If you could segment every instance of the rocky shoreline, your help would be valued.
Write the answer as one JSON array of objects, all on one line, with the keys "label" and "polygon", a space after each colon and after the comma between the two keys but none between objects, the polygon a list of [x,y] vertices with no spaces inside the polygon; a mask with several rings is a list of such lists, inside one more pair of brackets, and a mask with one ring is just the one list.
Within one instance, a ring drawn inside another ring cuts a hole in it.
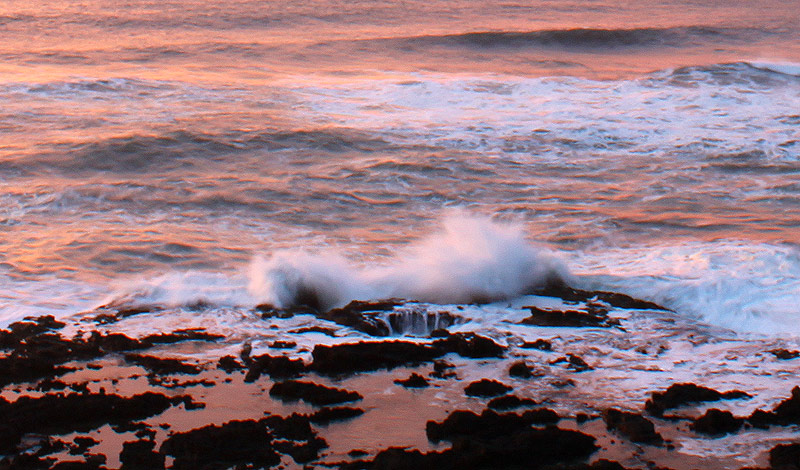
[{"label": "rocky shoreline", "polygon": [[[794,435],[800,425],[800,387],[787,387],[784,394],[753,405],[754,390],[711,387],[701,381],[662,380],[663,386],[642,392],[647,400],[620,404],[619,397],[581,399],[582,378],[616,374],[614,367],[569,347],[561,332],[570,330],[589,353],[600,348],[592,339],[605,331],[623,338],[636,334],[637,322],[611,314],[622,310],[653,316],[669,313],[657,305],[615,293],[582,291],[558,285],[536,295],[561,300],[564,308],[521,306],[530,313],[512,324],[551,333],[552,338],[495,338],[473,331],[459,331],[459,310],[405,309],[406,301],[354,302],[343,308],[320,313],[312,303],[286,310],[260,304],[250,314],[264,324],[308,315],[318,323],[293,330],[277,328],[267,352],[257,353],[250,342],[232,343],[224,334],[193,327],[135,337],[113,330],[120,322],[157,313],[158,306],[104,306],[71,325],[49,316],[26,319],[0,331],[0,417],[0,469],[138,469],[317,468],[371,469],[468,468],[615,469],[767,468],[784,470],[800,468],[800,445],[787,436],[765,451],[753,445],[749,465],[741,465],[742,458],[689,452],[684,437],[699,442],[741,436],[759,441],[766,433]],[[305,349],[297,343],[305,335],[337,337],[340,327],[362,336]],[[792,361],[800,355],[791,349],[764,347],[758,361]],[[192,355],[224,342],[239,352],[198,360]],[[645,344],[617,349],[658,358],[669,346]],[[682,344],[697,340],[695,332],[682,337]],[[754,410],[745,414],[736,407],[747,405]]]}]

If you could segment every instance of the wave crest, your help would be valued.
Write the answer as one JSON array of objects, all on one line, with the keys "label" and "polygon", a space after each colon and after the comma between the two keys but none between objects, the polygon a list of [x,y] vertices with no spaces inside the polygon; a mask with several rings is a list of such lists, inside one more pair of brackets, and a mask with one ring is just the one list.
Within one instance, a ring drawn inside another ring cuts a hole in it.
[{"label": "wave crest", "polygon": [[524,237],[520,225],[495,222],[488,218],[466,214],[462,211],[453,211],[443,219],[441,230],[414,245],[388,265],[375,267],[355,267],[342,256],[334,253],[315,253],[303,250],[281,251],[268,258],[258,257],[251,265],[249,290],[254,299],[281,307],[303,304],[323,310],[343,305],[350,301],[397,297],[435,303],[456,303],[485,302],[518,297],[554,282],[565,281],[569,276],[566,267],[549,252],[531,245]]},{"label": "wave crest", "polygon": [[546,47],[589,48],[652,46],[678,46],[696,41],[743,40],[757,32],[750,29],[718,28],[703,26],[684,26],[682,27],[614,29],[592,28],[580,28],[528,31],[521,32],[507,31],[489,31],[455,34],[422,36],[403,38],[406,42],[429,45],[456,45],[476,47],[529,47],[533,46]]}]

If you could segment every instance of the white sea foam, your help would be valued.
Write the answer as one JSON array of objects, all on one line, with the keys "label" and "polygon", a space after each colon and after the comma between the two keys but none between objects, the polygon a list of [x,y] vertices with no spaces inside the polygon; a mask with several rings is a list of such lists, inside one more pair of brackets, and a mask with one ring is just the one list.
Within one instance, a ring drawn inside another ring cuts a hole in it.
[{"label": "white sea foam", "polygon": [[787,75],[792,75],[800,77],[800,63],[796,63],[777,60],[779,61],[758,61],[750,62],[751,66],[761,69],[775,72]]},{"label": "white sea foam", "polygon": [[64,317],[98,305],[98,300],[108,295],[108,290],[102,286],[51,277],[39,279],[32,281],[9,276],[0,270],[0,328],[29,316],[52,315],[59,317]]},{"label": "white sea foam", "polygon": [[[301,95],[306,104],[300,111],[304,120],[383,132],[388,135],[446,147],[479,149],[486,152],[507,152],[518,147],[524,152],[533,152],[537,158],[563,158],[557,151],[542,152],[536,145],[543,129],[554,144],[560,138],[568,151],[577,143],[592,149],[591,155],[602,155],[608,151],[617,160],[620,149],[630,153],[650,153],[655,149],[672,149],[702,143],[708,146],[711,132],[718,152],[753,147],[753,130],[760,132],[759,148],[770,154],[783,154],[780,145],[796,132],[794,128],[775,121],[774,116],[793,115],[799,104],[793,78],[788,85],[777,79],[768,90],[763,80],[749,81],[753,68],[743,63],[702,67],[685,67],[677,77],[674,70],[664,70],[636,79],[613,81],[592,80],[573,77],[543,77],[523,78],[498,75],[442,75],[423,73],[378,79],[338,81],[295,77],[283,83],[287,95]],[[791,75],[798,73],[796,64],[775,62],[752,62],[755,67]],[[577,155],[570,154],[570,159],[585,158],[582,153]],[[702,112],[709,109],[720,110],[714,113]]]},{"label": "white sea foam", "polygon": [[205,304],[224,307],[229,307],[253,305],[253,299],[248,293],[246,287],[247,280],[245,276],[237,274],[195,271],[171,272],[152,278],[145,278],[127,281],[118,283],[114,293],[105,303],[117,304],[132,303],[150,303],[176,307]]},{"label": "white sea foam", "polygon": [[615,290],[660,303],[682,315],[691,316],[705,322],[743,332],[798,336],[800,331],[798,299],[800,299],[800,251],[795,247],[732,241],[692,243],[678,246],[644,247],[605,250],[591,254],[583,253],[573,259],[571,264],[587,287]]},{"label": "white sea foam", "polygon": [[510,299],[521,295],[553,279],[564,279],[569,276],[565,266],[551,253],[528,242],[520,225],[493,221],[489,218],[453,211],[443,218],[440,230],[421,240],[396,256],[393,261],[383,266],[356,267],[336,253],[316,253],[302,250],[278,252],[269,257],[259,257],[253,262],[250,272],[250,293],[259,300],[284,307],[300,302],[318,303],[322,308],[340,306],[351,300],[396,297],[438,303],[461,303],[479,300]]},{"label": "white sea foam", "polygon": [[[67,310],[45,301],[16,306],[14,311],[0,310],[6,323],[27,314],[74,313],[76,307],[90,308],[89,301],[94,298],[95,306],[107,301],[157,304],[176,307],[206,304],[216,307],[251,307],[262,302],[284,307],[300,304],[314,304],[323,309],[341,306],[352,300],[371,300],[394,297],[441,304],[464,303],[479,300],[514,300],[555,278],[583,288],[617,291],[664,305],[681,315],[741,332],[800,337],[797,300],[800,296],[800,249],[787,245],[755,244],[743,241],[699,242],[666,246],[633,246],[625,248],[598,248],[591,252],[556,253],[530,243],[521,224],[502,222],[453,210],[443,218],[438,230],[401,251],[385,264],[358,265],[336,251],[303,249],[281,250],[254,258],[248,269],[237,273],[175,272],[119,285],[114,295],[103,299],[96,290],[78,292],[65,302],[81,301]],[[30,299],[45,298],[41,292],[27,292]],[[561,258],[568,256],[572,275]]]}]

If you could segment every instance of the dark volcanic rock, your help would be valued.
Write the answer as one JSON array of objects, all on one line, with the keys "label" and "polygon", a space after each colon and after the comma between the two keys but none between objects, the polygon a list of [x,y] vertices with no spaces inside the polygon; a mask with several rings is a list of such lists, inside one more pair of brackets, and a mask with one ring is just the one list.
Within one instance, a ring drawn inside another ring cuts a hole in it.
[{"label": "dark volcanic rock", "polygon": [[41,456],[29,454],[18,454],[16,455],[11,455],[0,459],[0,468],[4,470],[49,470],[53,463],[54,459],[40,459]]},{"label": "dark volcanic rock", "polygon": [[178,373],[194,375],[199,374],[202,370],[200,367],[190,364],[185,363],[177,359],[165,358],[135,354],[125,354],[125,360],[140,366],[146,369],[155,375],[174,374]]},{"label": "dark volcanic rock", "polygon": [[393,310],[396,306],[403,305],[402,301],[392,299],[388,300],[373,302],[357,301],[353,301],[344,307],[331,310],[317,316],[344,326],[347,326],[373,336],[388,336],[392,333],[388,324],[384,321],[374,315],[370,315],[367,313],[380,313]]},{"label": "dark volcanic rock", "polygon": [[522,415],[523,419],[531,423],[539,424],[556,423],[560,420],[559,415],[553,410],[546,408],[542,408],[538,409],[530,410],[524,412]]},{"label": "dark volcanic rock", "polygon": [[484,438],[491,438],[497,436],[516,433],[530,428],[531,424],[548,423],[556,422],[559,418],[556,413],[549,409],[535,410],[530,410],[520,415],[512,413],[499,414],[492,410],[486,409],[479,416],[472,411],[459,410],[453,411],[443,422],[427,421],[426,426],[426,433],[430,441],[437,442],[444,440],[454,442],[463,437]]},{"label": "dark volcanic rock", "polygon": [[45,379],[36,384],[35,390],[44,392],[48,392],[52,390],[63,390],[67,388],[68,384],[62,381],[53,379]]},{"label": "dark volcanic rock", "polygon": [[513,388],[500,382],[486,379],[481,380],[470,383],[465,389],[465,393],[469,396],[486,397],[492,397],[505,394]]},{"label": "dark volcanic rock", "polygon": [[502,357],[505,348],[488,338],[472,333],[455,333],[444,339],[438,340],[432,343],[433,347],[441,351],[442,354],[451,353],[455,353],[463,357],[470,358],[483,358]]},{"label": "dark volcanic rock", "polygon": [[520,398],[514,395],[508,395],[495,398],[490,401],[487,406],[492,409],[497,410],[507,410],[527,406],[534,406],[538,404],[535,400],[528,398]]},{"label": "dark volcanic rock", "polygon": [[90,448],[100,443],[100,442],[90,437],[86,436],[78,436],[73,440],[73,444],[69,452],[72,455],[79,455],[83,454]]},{"label": "dark volcanic rock", "polygon": [[370,462],[361,462],[350,468],[390,469],[417,470],[421,468],[443,470],[468,469],[510,468],[541,469],[557,463],[569,463],[584,460],[597,449],[594,438],[579,432],[550,427],[545,429],[515,429],[515,432],[504,432],[484,438],[477,438],[473,436],[458,439],[451,448],[440,452],[423,453],[399,448],[392,448],[382,451]]},{"label": "dark volcanic rock", "polygon": [[265,417],[260,421],[272,429],[275,435],[281,438],[297,441],[307,441],[315,438],[315,434],[310,425],[310,421],[309,417],[301,414],[294,413],[286,417],[282,417],[273,415]]},{"label": "dark volcanic rock", "polygon": [[595,299],[617,308],[645,310],[669,310],[657,304],[651,302],[638,299],[623,294],[601,291],[586,291],[569,287],[562,281],[559,282],[551,282],[546,286],[534,292],[534,294],[559,298],[563,300],[575,302],[581,302]]},{"label": "dark volcanic rock", "polygon": [[552,346],[551,342],[543,339],[538,339],[532,342],[525,342],[520,345],[521,348],[526,349],[537,349],[545,351],[552,351]]},{"label": "dark volcanic rock", "polygon": [[447,337],[450,333],[445,329],[457,323],[459,317],[447,311],[429,311],[426,309],[413,308],[415,309],[402,309],[398,311],[388,312],[385,316],[393,334],[403,334],[412,333],[422,334],[430,332],[430,337]]},{"label": "dark volcanic rock", "polygon": [[757,427],[766,427],[770,425],[781,425],[800,424],[800,387],[794,387],[791,392],[791,397],[783,401],[776,406],[772,412],[766,412],[762,410],[755,410],[748,419],[751,424]]},{"label": "dark volcanic rock", "polygon": [[574,354],[571,353],[550,362],[551,366],[552,364],[567,363],[567,368],[572,370],[576,372],[583,372],[589,370],[593,370],[593,368],[586,363],[582,358]]},{"label": "dark volcanic rock", "polygon": [[734,417],[732,413],[728,411],[722,411],[718,409],[708,409],[704,415],[696,419],[692,425],[692,429],[699,433],[710,435],[721,435],[736,432],[742,428],[744,419]]},{"label": "dark volcanic rock", "polygon": [[0,387],[10,383],[38,380],[42,378],[51,378],[73,370],[60,365],[67,362],[77,360],[88,360],[101,357],[111,352],[139,350],[151,347],[155,344],[172,343],[180,341],[199,340],[210,341],[220,337],[195,330],[179,330],[173,333],[153,335],[137,340],[118,333],[103,335],[95,331],[87,339],[75,338],[67,340],[56,333],[50,332],[60,323],[53,323],[48,316],[36,322],[23,322],[24,326],[13,326],[12,330],[0,333],[5,349],[12,349],[10,353],[0,358]]},{"label": "dark volcanic rock", "polygon": [[282,341],[278,340],[273,342],[269,344],[269,347],[275,349],[292,349],[296,347],[298,343],[291,341]]},{"label": "dark volcanic rock", "polygon": [[278,356],[262,355],[251,358],[248,370],[245,378],[245,382],[253,382],[259,378],[262,373],[266,373],[273,378],[282,378],[295,376],[305,371],[306,367],[303,361],[299,359],[291,359],[285,356]]},{"label": "dark volcanic rock", "polygon": [[336,329],[332,328],[328,328],[319,326],[312,326],[310,327],[306,327],[290,330],[286,333],[293,334],[320,333],[331,337],[336,337]]},{"label": "dark volcanic rock", "polygon": [[772,470],[800,470],[800,444],[795,443],[793,444],[784,444],[773,447],[770,451],[769,462]]},{"label": "dark volcanic rock", "polygon": [[593,368],[586,363],[582,358],[576,355],[572,354],[567,354],[568,368],[572,369],[577,372],[583,372],[589,370],[593,370]]},{"label": "dark volcanic rock", "polygon": [[611,409],[606,409],[602,415],[608,430],[614,430],[625,436],[633,442],[652,444],[660,444],[663,440],[662,436],[656,432],[653,423],[645,418],[638,414]]},{"label": "dark volcanic rock", "polygon": [[526,364],[524,360],[520,360],[522,361],[517,361],[512,364],[509,369],[509,375],[513,377],[527,379],[532,377],[531,368]]},{"label": "dark volcanic rock", "polygon": [[0,398],[0,414],[3,418],[0,428],[0,453],[12,453],[19,442],[22,435],[30,432],[61,434],[78,431],[85,432],[107,424],[121,424],[155,415],[182,401],[184,397],[171,398],[165,395],[149,392],[128,398],[116,395],[98,394],[68,394],[45,395],[39,398],[23,397],[12,403]]},{"label": "dark volcanic rock", "polygon": [[160,449],[160,453],[174,457],[173,470],[218,469],[249,465],[268,468],[277,465],[281,460],[273,445],[272,438],[265,423],[258,421],[231,421],[220,426],[210,425],[183,433],[174,434],[165,440]]},{"label": "dark volcanic rock", "polygon": [[466,436],[489,438],[500,435],[518,432],[530,427],[530,422],[526,421],[519,415],[511,413],[499,414],[490,410],[486,410],[480,415],[470,411],[456,410],[446,417],[442,422],[428,421],[426,425],[426,433],[429,440],[435,443],[443,440],[454,441],[458,438]]},{"label": "dark volcanic rock", "polygon": [[70,342],[62,340],[59,335],[47,334],[42,334],[17,345],[15,350],[0,359],[0,386],[4,386],[10,383],[26,382],[46,378],[52,379],[56,376],[62,375],[75,369],[58,365],[77,357],[92,357],[92,353],[87,353],[83,347],[75,348]]},{"label": "dark volcanic rock", "polygon": [[442,355],[441,351],[428,345],[402,341],[388,341],[386,342],[365,342],[342,344],[333,346],[317,345],[312,352],[313,362],[310,367],[315,371],[326,374],[336,374],[359,371],[368,371],[382,369],[391,369],[402,365],[428,362]]},{"label": "dark volcanic rock", "polygon": [[412,365],[432,361],[448,353],[457,353],[463,357],[472,358],[501,357],[505,349],[492,340],[472,333],[457,333],[429,344],[424,344],[405,341],[366,341],[329,346],[325,345],[316,345],[312,353],[313,361],[309,368],[320,373],[332,375],[352,372],[388,369],[404,365]]},{"label": "dark volcanic rock", "polygon": [[0,348],[4,349],[13,348],[21,342],[30,337],[53,330],[58,330],[65,326],[64,323],[56,321],[52,315],[34,317],[26,317],[24,321],[12,323],[8,326],[8,330],[0,330]]},{"label": "dark volcanic rock", "polygon": [[[281,309],[269,304],[259,304],[254,307],[254,311],[258,312],[262,319],[276,318],[285,319],[291,318],[297,314],[315,314],[311,309],[301,306],[297,306]],[[317,306],[313,309],[317,310]]]},{"label": "dark volcanic rock", "polygon": [[520,324],[551,327],[609,327],[619,325],[618,321],[607,317],[606,313],[595,313],[572,310],[561,311],[557,310],[547,310],[532,306],[526,306],[531,312],[531,316],[522,320]]},{"label": "dark volcanic rock", "polygon": [[154,312],[160,310],[160,308],[152,305],[143,305],[123,307],[118,307],[112,312],[107,311],[109,310],[115,308],[109,305],[105,305],[98,308],[97,310],[104,310],[107,312],[96,315],[92,320],[100,324],[109,324],[117,322],[121,319],[141,314]]},{"label": "dark volcanic rock", "polygon": [[183,329],[168,333],[149,335],[139,340],[148,347],[157,344],[170,344],[187,341],[196,341],[215,342],[226,337],[223,335],[208,333],[200,329]]},{"label": "dark volcanic rock", "polygon": [[781,360],[788,360],[800,357],[800,351],[792,350],[791,351],[786,349],[778,348],[780,349],[773,349],[767,352],[771,353]]},{"label": "dark volcanic rock", "polygon": [[403,386],[407,388],[424,388],[429,386],[428,381],[422,376],[413,372],[407,379],[399,379],[394,381],[395,383]]},{"label": "dark volcanic rock", "polygon": [[165,466],[165,456],[154,451],[155,442],[151,440],[141,440],[123,443],[123,448],[120,454],[121,470],[163,470]]},{"label": "dark volcanic rock", "polygon": [[328,407],[324,407],[309,416],[309,420],[314,423],[321,424],[326,424],[330,422],[348,419],[362,415],[364,412],[361,408],[343,407],[336,407],[332,408]]},{"label": "dark volcanic rock", "polygon": [[455,365],[447,361],[443,360],[435,360],[433,364],[433,372],[430,373],[430,376],[435,378],[442,379],[446,379],[455,377],[458,375],[451,369],[455,369]]},{"label": "dark volcanic rock", "polygon": [[234,356],[229,355],[227,356],[221,357],[218,361],[217,367],[222,370],[229,374],[233,372],[238,370],[242,370],[246,368],[243,364],[239,363]]},{"label": "dark volcanic rock", "polygon": [[646,402],[645,409],[651,414],[655,416],[663,416],[664,411],[681,406],[685,404],[702,402],[717,401],[723,399],[731,399],[748,398],[751,396],[744,392],[736,390],[722,393],[712,389],[691,383],[681,383],[672,385],[664,392],[652,392],[651,399]]},{"label": "dark volcanic rock", "polygon": [[270,390],[270,395],[288,401],[293,401],[302,400],[312,405],[319,406],[355,401],[363,399],[363,396],[356,392],[342,389],[332,388],[310,382],[306,382],[291,380],[275,383]]},{"label": "dark volcanic rock", "polygon": [[106,466],[102,466],[106,459],[104,455],[87,455],[85,461],[63,461],[55,464],[54,466],[50,467],[50,470],[106,470]]},{"label": "dark volcanic rock", "polygon": [[[274,441],[275,449],[282,453],[291,455],[294,460],[299,463],[306,463],[318,458],[320,450],[328,446],[324,439],[317,437],[310,425],[310,417],[294,413],[287,417],[269,416],[259,421],[270,427],[275,436],[286,440]],[[294,441],[305,441],[305,443],[299,443]]]}]

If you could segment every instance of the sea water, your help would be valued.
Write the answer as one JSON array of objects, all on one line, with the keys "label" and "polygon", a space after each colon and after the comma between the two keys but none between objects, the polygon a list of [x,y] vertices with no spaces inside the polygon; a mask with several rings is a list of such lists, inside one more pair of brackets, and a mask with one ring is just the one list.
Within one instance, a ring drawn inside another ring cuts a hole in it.
[{"label": "sea water", "polygon": [[661,0],[656,2],[563,1],[485,2],[470,0],[389,2],[181,1],[78,2],[11,0],[0,6],[0,320],[5,324],[28,315],[79,313],[109,302],[154,303],[169,309],[203,304],[209,315],[246,312],[258,303],[290,306],[299,290],[315,290],[326,309],[357,299],[396,297],[446,304],[482,299],[511,302],[554,276],[580,287],[623,292],[660,303],[681,317],[752,334],[800,335],[800,161],[800,12],[795,1],[742,2]]}]

